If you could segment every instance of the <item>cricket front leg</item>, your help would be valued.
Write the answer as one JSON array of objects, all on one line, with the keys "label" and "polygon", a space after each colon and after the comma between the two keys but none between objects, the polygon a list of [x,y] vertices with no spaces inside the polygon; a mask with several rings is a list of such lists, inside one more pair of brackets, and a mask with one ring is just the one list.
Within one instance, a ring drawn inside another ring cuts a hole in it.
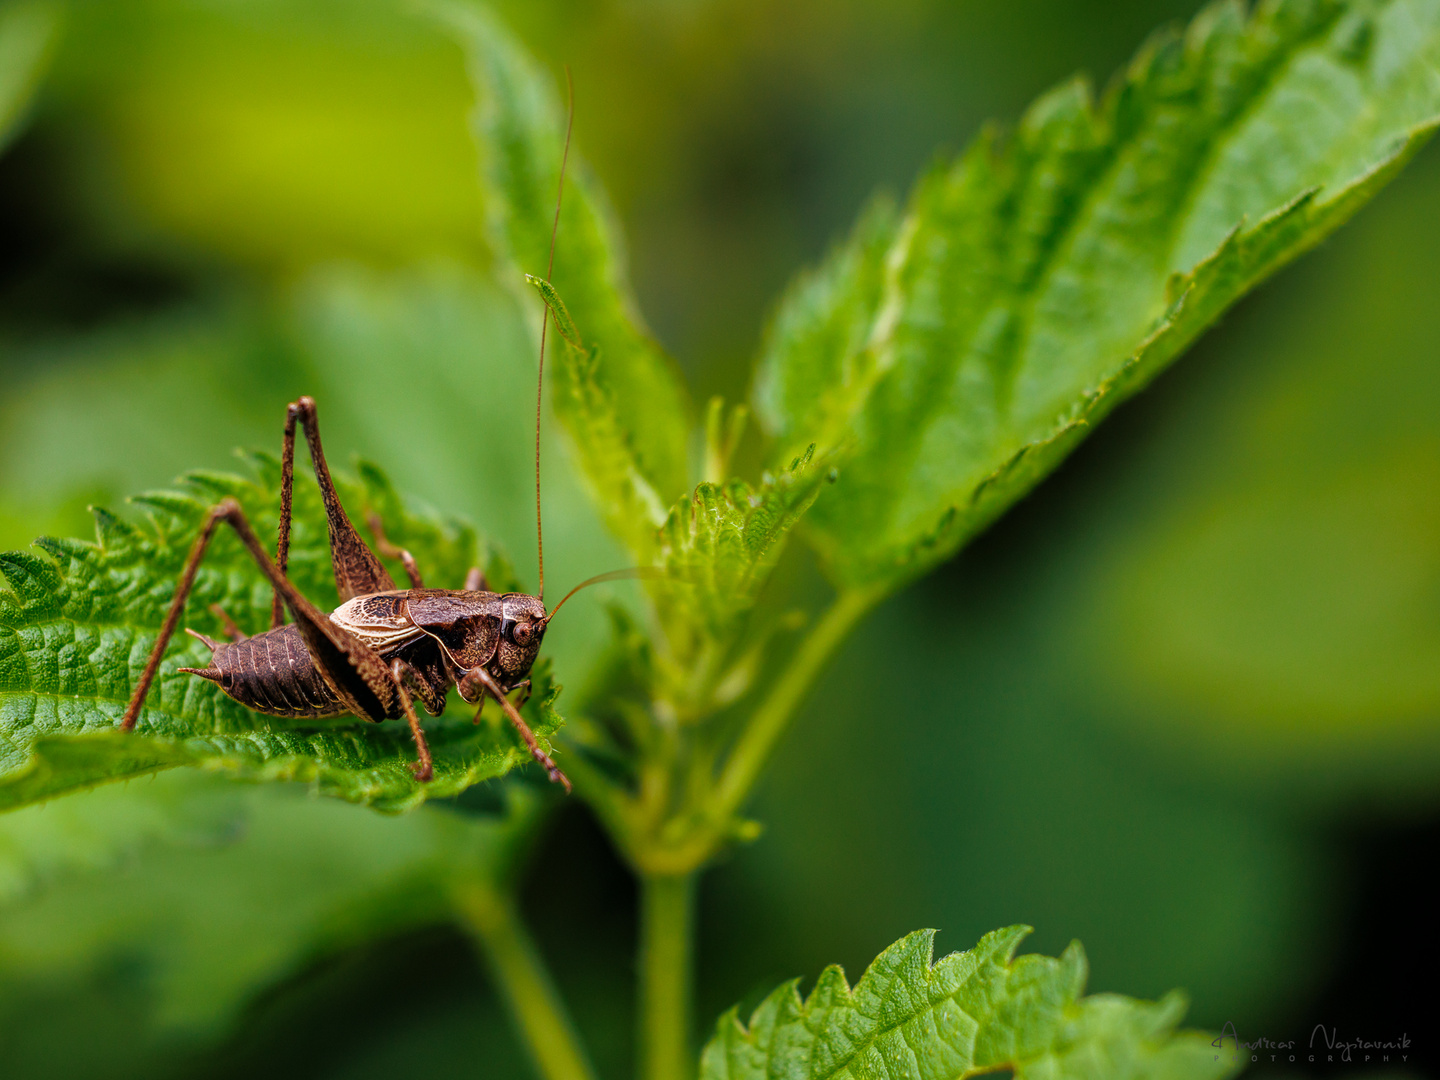
[{"label": "cricket front leg", "polygon": [[532,680],[527,678],[512,688],[512,692],[517,689],[521,691],[519,698],[514,702],[516,709],[522,709],[527,704],[532,694]]},{"label": "cricket front leg", "polygon": [[[522,691],[520,697],[514,704],[517,709],[522,709],[531,697],[532,687],[532,680],[528,678],[512,688],[512,693],[516,688]],[[477,725],[481,722],[484,704],[490,694],[483,686],[479,686],[479,697],[476,703],[477,707],[473,722]],[[470,692],[470,687],[466,686],[466,691]]]},{"label": "cricket front leg", "polygon": [[476,700],[476,687],[481,687],[498,701],[533,757],[546,771],[551,781],[562,784],[568,794],[573,789],[570,781],[554,762],[540,747],[532,731],[518,710],[508,699],[499,685],[484,667],[475,667],[465,674],[459,687],[461,695],[468,700]]}]

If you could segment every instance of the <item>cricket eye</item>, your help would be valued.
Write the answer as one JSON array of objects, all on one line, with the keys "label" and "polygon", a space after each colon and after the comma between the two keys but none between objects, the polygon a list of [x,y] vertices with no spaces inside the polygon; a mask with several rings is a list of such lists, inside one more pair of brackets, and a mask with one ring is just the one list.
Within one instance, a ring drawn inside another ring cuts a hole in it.
[{"label": "cricket eye", "polygon": [[526,621],[515,625],[512,632],[514,640],[517,644],[522,646],[527,645],[531,642],[534,632],[534,626]]}]

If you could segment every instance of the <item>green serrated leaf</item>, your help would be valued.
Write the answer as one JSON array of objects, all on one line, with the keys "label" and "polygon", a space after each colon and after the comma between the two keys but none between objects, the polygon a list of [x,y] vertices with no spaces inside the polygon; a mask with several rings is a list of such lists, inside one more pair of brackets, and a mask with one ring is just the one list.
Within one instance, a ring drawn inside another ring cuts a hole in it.
[{"label": "green serrated leaf", "polygon": [[0,153],[4,150],[20,128],[52,54],[58,31],[59,10],[57,5],[47,0],[18,0],[0,7]]},{"label": "green serrated leaf", "polygon": [[572,431],[584,431],[583,462],[587,483],[597,498],[597,506],[612,533],[628,546],[638,563],[648,563],[653,559],[657,531],[666,518],[665,508],[656,489],[641,470],[619,416],[613,395],[600,376],[605,362],[597,345],[581,349],[566,349],[567,378],[557,381],[554,405],[557,415],[566,416]]},{"label": "green serrated leaf", "polygon": [[1281,0],[1248,13],[1238,0],[1207,8],[1187,29],[1154,38],[1096,108],[1083,81],[1063,85],[1034,104],[1007,143],[988,131],[956,162],[939,167],[920,182],[903,217],[880,204],[818,272],[794,286],[772,325],[755,395],[759,413],[786,453],[812,440],[843,455],[841,483],[811,514],[812,534],[833,576],[844,584],[894,587],[946,558],[1048,473],[1108,411],[1151,379],[1241,295],[1345,221],[1404,164],[1433,130],[1440,112],[1440,5],[1433,0],[1340,3]]},{"label": "green serrated leaf", "polygon": [[[415,748],[403,723],[371,724],[349,718],[304,722],[262,716],[237,704],[212,683],[175,670],[182,666],[206,666],[208,649],[182,634],[171,644],[133,735],[116,728],[171,600],[181,566],[206,508],[223,494],[239,499],[262,535],[275,531],[278,464],[259,455],[260,482],[226,474],[195,474],[187,478],[189,491],[147,494],[134,500],[153,511],[153,529],[131,527],[108,514],[98,514],[97,542],[43,539],[36,544],[44,554],[0,553],[0,573],[10,592],[0,592],[0,811],[71,790],[188,764],[251,780],[306,780],[321,792],[388,811],[406,810],[429,798],[451,796],[530,760],[508,724],[495,717],[476,726],[457,696],[444,716],[424,721],[435,762],[434,780],[420,785],[408,772]],[[376,466],[364,464],[360,483],[337,479],[343,497],[361,520],[368,509],[379,514],[389,534],[412,549],[423,571],[437,571],[435,580],[458,581],[475,558],[476,537],[470,528],[406,508]],[[210,607],[218,604],[248,634],[267,628],[272,592],[234,537],[221,530],[197,576],[182,624],[220,638],[223,626]],[[324,609],[337,605],[325,521],[314,483],[297,483],[290,574],[302,591]],[[542,742],[562,723],[553,703],[559,692],[543,663],[537,666],[528,719]],[[512,584],[507,564],[493,556],[487,563],[498,585]]]},{"label": "green serrated leaf", "polygon": [[700,483],[692,495],[672,508],[660,533],[659,563],[668,571],[664,587],[673,601],[661,607],[667,617],[683,611],[709,639],[723,642],[748,613],[782,549],[785,537],[815,500],[829,469],[813,462],[813,446],[777,475],[766,474],[757,489],[738,479],[725,484]]},{"label": "green serrated leaf", "polygon": [[567,126],[551,81],[487,11],[476,5],[449,3],[437,8],[469,53],[471,74],[480,100],[475,126],[483,160],[482,181],[492,245],[513,267],[517,287],[525,274],[540,275],[564,292],[575,322],[584,327],[589,350],[557,350],[554,367],[555,411],[572,440],[596,501],[613,532],[628,544],[641,562],[648,562],[667,505],[690,487],[687,463],[691,428],[689,399],[676,369],[645,329],[629,286],[619,231],[598,185],[575,150],[571,149],[552,272],[548,272],[552,224]]},{"label": "green serrated leaf", "polygon": [[987,934],[972,950],[947,956],[932,964],[934,931],[916,931],[888,948],[875,960],[852,991],[838,965],[825,970],[808,999],[801,1000],[795,980],[770,993],[743,1027],[734,1008],[722,1017],[702,1056],[701,1080],[826,1080],[833,1077],[886,1080],[898,1074],[920,1080],[946,1080],[1009,1068],[1018,1080],[1109,1080],[1223,1077],[1238,1070],[1232,1055],[1219,1056],[1206,1035],[1174,1031],[1186,1008],[1183,996],[1175,992],[1156,1004],[1108,994],[1081,998],[1088,967],[1078,942],[1057,959],[1036,955],[1014,958],[1014,951],[1030,928],[1017,926]]}]

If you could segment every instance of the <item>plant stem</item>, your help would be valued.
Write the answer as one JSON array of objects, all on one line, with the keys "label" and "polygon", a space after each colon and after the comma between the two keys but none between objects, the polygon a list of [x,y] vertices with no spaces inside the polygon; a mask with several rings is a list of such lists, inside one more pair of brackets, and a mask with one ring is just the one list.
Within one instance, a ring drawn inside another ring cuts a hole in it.
[{"label": "plant stem", "polygon": [[454,906],[485,955],[495,983],[511,1015],[515,1030],[520,1034],[536,1071],[545,1080],[595,1080],[594,1073],[584,1054],[571,1021],[509,893],[489,886],[471,883],[456,889]]},{"label": "plant stem", "polygon": [[822,667],[853,626],[885,593],[878,590],[857,588],[841,592],[799,647],[786,670],[772,686],[769,694],[755,711],[733,749],[717,785],[711,811],[717,820],[727,820],[738,812],[779,738]]},{"label": "plant stem", "polygon": [[640,903],[639,1016],[640,1080],[688,1080],[692,1072],[690,1051],[693,912],[695,873],[675,875],[642,874]]}]

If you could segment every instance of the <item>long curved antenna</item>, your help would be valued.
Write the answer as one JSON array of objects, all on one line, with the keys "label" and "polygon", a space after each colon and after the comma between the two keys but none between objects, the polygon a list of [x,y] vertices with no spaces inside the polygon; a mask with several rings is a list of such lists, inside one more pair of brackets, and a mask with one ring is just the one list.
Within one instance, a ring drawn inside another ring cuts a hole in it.
[{"label": "long curved antenna", "polygon": [[610,581],[628,579],[658,579],[668,576],[667,571],[659,567],[630,567],[607,572],[588,579],[571,589],[554,608],[546,615],[545,620],[547,624],[555,615],[569,598],[589,586]]},{"label": "long curved antenna", "polygon": [[[537,384],[535,459],[537,538],[539,589],[537,596],[543,603],[544,587],[543,534],[541,508],[541,426],[543,395],[543,372],[547,329],[550,319],[550,310],[547,303],[542,316],[542,327]],[[563,197],[563,189],[573,128],[574,112],[573,81],[568,63],[565,67],[567,87],[567,128],[557,190],[556,208],[552,228],[546,281],[552,281],[556,241]]]}]

